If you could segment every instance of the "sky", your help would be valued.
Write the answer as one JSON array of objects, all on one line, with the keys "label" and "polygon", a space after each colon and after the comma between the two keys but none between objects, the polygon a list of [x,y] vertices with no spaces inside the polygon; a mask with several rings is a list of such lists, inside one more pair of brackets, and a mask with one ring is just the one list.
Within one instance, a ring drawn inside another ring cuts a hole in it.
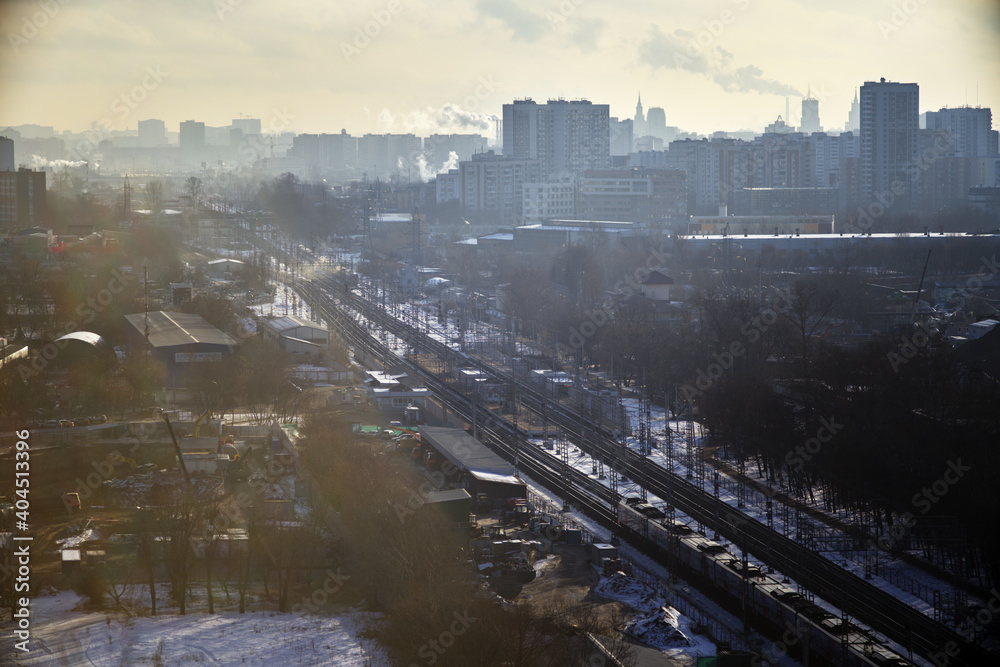
[{"label": "sky", "polygon": [[0,125],[35,123],[63,130],[135,130],[138,119],[160,118],[173,133],[184,119],[223,127],[242,115],[261,119],[264,131],[325,132],[473,132],[494,136],[493,118],[515,97],[583,99],[609,104],[613,116],[632,118],[640,91],[644,108],[663,106],[668,124],[692,132],[759,130],[784,113],[788,95],[793,123],[799,121],[800,99],[808,93],[820,100],[820,119],[824,128],[842,130],[857,86],[878,78],[920,84],[920,112],[970,104],[1000,109],[1000,3],[996,0],[707,0],[310,0],[169,0],[0,0]]}]

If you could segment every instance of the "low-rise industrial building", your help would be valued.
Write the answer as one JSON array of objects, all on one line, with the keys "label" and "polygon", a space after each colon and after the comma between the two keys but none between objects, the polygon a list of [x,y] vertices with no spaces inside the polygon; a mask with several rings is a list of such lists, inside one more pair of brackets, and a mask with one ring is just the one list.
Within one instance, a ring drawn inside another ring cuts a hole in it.
[{"label": "low-rise industrial building", "polygon": [[318,323],[294,316],[285,316],[265,320],[259,330],[265,339],[272,341],[282,349],[294,355],[304,355],[321,356],[329,347],[330,334],[326,328]]},{"label": "low-rise industrial building", "polygon": [[241,271],[245,265],[244,261],[228,258],[223,258],[210,261],[207,264],[209,275],[215,278],[226,278],[231,277]]},{"label": "low-rise industrial building", "polygon": [[463,487],[474,497],[484,493],[492,505],[496,501],[511,498],[526,498],[526,484],[514,475],[514,467],[464,430],[452,428],[422,426],[421,431],[422,445],[431,449],[454,467]]},{"label": "low-rise industrial building", "polygon": [[237,344],[235,340],[197,315],[187,313],[158,311],[147,314],[141,313],[127,315],[126,341],[131,354],[138,354],[147,348],[147,327],[148,331],[148,347],[152,357],[165,365],[167,372],[167,386],[174,387],[186,386],[188,373],[196,364],[219,363],[229,356],[236,348]]}]

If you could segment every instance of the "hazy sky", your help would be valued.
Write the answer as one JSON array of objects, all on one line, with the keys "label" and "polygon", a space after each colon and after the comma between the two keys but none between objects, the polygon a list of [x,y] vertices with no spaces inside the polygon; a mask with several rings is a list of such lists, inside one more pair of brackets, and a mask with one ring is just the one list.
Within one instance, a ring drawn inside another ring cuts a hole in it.
[{"label": "hazy sky", "polygon": [[377,132],[493,131],[489,118],[515,97],[585,99],[611,105],[612,116],[632,117],[638,90],[645,106],[664,106],[668,124],[705,134],[717,130],[760,129],[785,111],[785,94],[791,94],[792,121],[799,120],[799,97],[809,88],[819,102],[823,127],[842,129],[857,85],[877,79],[920,83],[920,111],[977,103],[1000,112],[1000,3],[993,0],[727,0],[698,2],[674,0],[364,0],[351,1],[259,0],[3,0],[0,4],[0,124],[35,123],[80,131],[98,122],[115,129],[134,129],[139,119],[160,118],[172,132],[187,118],[222,127],[242,113],[262,119],[265,130]]}]

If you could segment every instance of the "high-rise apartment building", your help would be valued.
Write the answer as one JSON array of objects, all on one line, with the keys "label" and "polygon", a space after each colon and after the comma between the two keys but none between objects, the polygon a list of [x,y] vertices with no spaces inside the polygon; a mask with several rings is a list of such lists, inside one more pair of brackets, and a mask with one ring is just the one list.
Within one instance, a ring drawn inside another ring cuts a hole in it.
[{"label": "high-rise apartment building", "polygon": [[179,132],[179,145],[182,151],[202,151],[205,147],[205,123],[192,120],[188,120],[180,123]]},{"label": "high-rise apartment building", "polygon": [[146,147],[150,147],[166,145],[166,127],[164,121],[157,119],[138,120],[138,140],[139,146]]},{"label": "high-rise apartment building", "polygon": [[395,173],[406,174],[415,179],[419,178],[418,159],[423,151],[423,144],[421,139],[412,134],[366,134],[357,139],[357,167],[370,176],[385,176]]},{"label": "high-rise apartment building", "polygon": [[878,199],[896,204],[912,205],[918,178],[919,86],[915,83],[888,82],[883,78],[878,82],[867,82],[861,87],[860,106],[861,180],[862,198],[867,201]]},{"label": "high-rise apartment building", "polygon": [[0,172],[5,172],[14,171],[15,166],[14,147],[14,141],[10,138],[0,136]]},{"label": "high-rise apartment building", "polygon": [[541,168],[538,160],[495,155],[493,150],[473,155],[472,160],[459,163],[459,170],[461,206],[466,211],[477,214],[484,220],[507,225],[521,224],[523,220],[523,188],[525,183],[536,183],[542,180]]},{"label": "high-rise apartment building", "polygon": [[549,180],[573,176],[587,169],[610,167],[610,117],[608,104],[593,104],[586,100],[550,100],[543,106],[528,100],[515,100],[514,104],[504,105],[503,111],[504,155],[508,157],[540,160],[543,172]]},{"label": "high-rise apartment building", "polygon": [[992,117],[991,108],[959,107],[959,108],[943,108],[936,112],[926,112],[926,130],[947,131],[951,138],[951,152],[957,157],[985,157],[996,153],[996,147],[991,145]]},{"label": "high-rise apartment building", "polygon": [[297,162],[301,162],[306,168],[336,169],[346,169],[356,167],[358,158],[358,139],[348,134],[345,129],[338,134],[301,134],[293,137],[292,146],[288,152],[288,157]]}]

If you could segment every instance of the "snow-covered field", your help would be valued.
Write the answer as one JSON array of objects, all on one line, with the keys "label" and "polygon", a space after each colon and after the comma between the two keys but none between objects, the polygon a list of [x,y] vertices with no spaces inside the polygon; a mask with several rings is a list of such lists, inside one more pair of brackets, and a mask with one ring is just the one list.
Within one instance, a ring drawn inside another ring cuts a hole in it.
[{"label": "snow-covered field", "polygon": [[181,616],[172,610],[155,617],[73,611],[82,601],[75,592],[62,592],[54,595],[44,595],[32,600],[32,635],[27,652],[15,651],[9,630],[4,629],[0,649],[0,663],[30,666],[67,665],[95,665],[99,666],[212,664],[227,665],[336,665],[340,667],[381,667],[390,664],[373,642],[357,637],[365,625],[366,613],[348,610],[338,616],[319,616],[296,613],[256,612],[243,614],[227,611],[215,614],[191,613]]}]

